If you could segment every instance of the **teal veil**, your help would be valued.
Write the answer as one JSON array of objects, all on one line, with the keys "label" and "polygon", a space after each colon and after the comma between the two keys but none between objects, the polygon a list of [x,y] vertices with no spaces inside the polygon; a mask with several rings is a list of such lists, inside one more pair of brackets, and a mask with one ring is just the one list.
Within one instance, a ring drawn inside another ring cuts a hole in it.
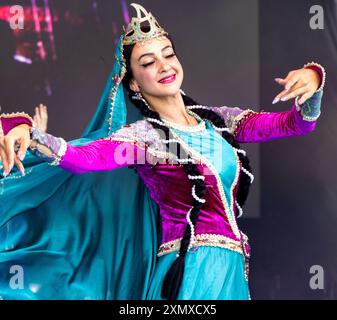
[{"label": "teal veil", "polygon": [[[156,254],[158,246],[160,218],[158,206],[150,197],[148,190],[135,172],[128,167],[112,171],[98,172],[76,175],[57,167],[48,164],[29,151],[24,161],[27,176],[21,177],[20,171],[14,170],[8,177],[0,179],[0,299],[146,299],[147,290],[152,277],[156,262]],[[81,138],[67,142],[73,145],[82,145],[103,137],[107,137],[127,123],[127,116],[134,121],[141,117],[133,107],[128,110],[121,81],[126,71],[123,56],[123,35],[117,45],[113,70],[110,74],[96,112]]]}]

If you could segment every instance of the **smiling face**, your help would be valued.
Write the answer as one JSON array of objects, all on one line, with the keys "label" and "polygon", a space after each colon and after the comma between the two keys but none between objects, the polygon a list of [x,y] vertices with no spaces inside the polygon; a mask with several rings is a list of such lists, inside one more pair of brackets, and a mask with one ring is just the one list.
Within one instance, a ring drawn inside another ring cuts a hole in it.
[{"label": "smiling face", "polygon": [[[137,43],[134,47],[131,55],[131,59],[130,63],[133,75],[133,78],[130,82],[130,88],[136,92],[141,92],[144,97],[148,96],[163,97],[171,95],[176,95],[181,87],[183,80],[183,70],[181,64],[176,56],[171,41],[165,37],[163,38],[156,38],[146,41],[141,44]],[[173,79],[168,79],[164,82],[159,80],[172,75],[174,75]]]}]

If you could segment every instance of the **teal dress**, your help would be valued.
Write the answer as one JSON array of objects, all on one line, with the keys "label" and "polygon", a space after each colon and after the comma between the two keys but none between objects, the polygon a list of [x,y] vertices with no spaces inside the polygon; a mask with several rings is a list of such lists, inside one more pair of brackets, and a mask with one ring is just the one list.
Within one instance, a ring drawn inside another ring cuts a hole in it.
[{"label": "teal dress", "polygon": [[[187,300],[201,300],[205,299],[216,300],[245,300],[250,299],[248,283],[245,277],[245,263],[242,254],[225,248],[206,246],[200,246],[193,249],[186,255],[185,266],[185,270],[181,287],[179,292],[178,299]],[[229,189],[234,178],[237,165],[233,148],[221,135],[214,130],[210,123],[205,122],[206,130],[199,132],[188,132],[182,129],[176,128],[170,128],[191,147],[211,162],[220,175],[227,200],[230,201],[230,196]],[[157,257],[156,268],[151,282],[149,288],[147,299],[161,300],[161,289],[165,275],[176,258],[177,252],[173,252]]]}]

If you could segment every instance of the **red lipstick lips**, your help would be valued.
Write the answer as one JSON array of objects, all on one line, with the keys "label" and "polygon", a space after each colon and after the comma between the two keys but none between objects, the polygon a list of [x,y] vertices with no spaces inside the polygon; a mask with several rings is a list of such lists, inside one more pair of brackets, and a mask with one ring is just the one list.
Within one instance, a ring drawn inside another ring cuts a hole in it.
[{"label": "red lipstick lips", "polygon": [[176,75],[174,74],[166,77],[165,77],[158,82],[163,83],[170,83],[174,81],[175,81],[176,77]]}]

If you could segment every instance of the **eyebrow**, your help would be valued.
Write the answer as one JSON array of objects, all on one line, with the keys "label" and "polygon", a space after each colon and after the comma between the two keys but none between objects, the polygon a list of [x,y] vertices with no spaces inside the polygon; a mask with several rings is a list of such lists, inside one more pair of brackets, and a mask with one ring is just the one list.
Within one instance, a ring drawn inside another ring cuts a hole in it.
[{"label": "eyebrow", "polygon": [[[147,56],[151,56],[155,54],[153,53],[148,53],[141,55],[138,59],[138,61],[140,61],[142,57]],[[169,45],[165,47],[160,51],[164,51],[166,49],[171,47],[173,49],[171,45]]]}]

